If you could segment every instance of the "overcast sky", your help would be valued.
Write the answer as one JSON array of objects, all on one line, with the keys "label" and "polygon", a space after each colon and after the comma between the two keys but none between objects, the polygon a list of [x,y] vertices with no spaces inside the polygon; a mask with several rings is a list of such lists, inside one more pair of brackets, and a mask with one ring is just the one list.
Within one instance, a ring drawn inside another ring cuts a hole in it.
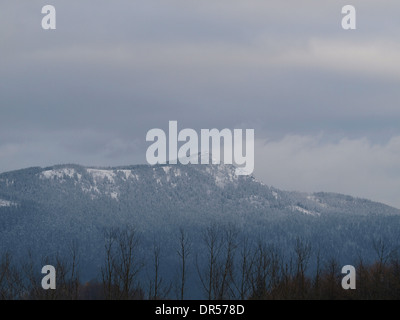
[{"label": "overcast sky", "polygon": [[[383,202],[400,208],[400,1],[351,1],[357,11],[357,30],[346,31],[341,28],[342,8],[348,1],[189,0],[113,0],[79,0],[25,1],[1,0],[0,5],[0,172],[34,166],[45,166],[63,163],[104,166],[146,163],[146,132],[154,127],[167,129],[169,120],[178,120],[179,129],[188,128],[254,128],[256,135],[255,176],[264,183],[286,190],[339,192]],[[46,31],[41,28],[41,7],[47,4],[53,4],[57,11],[57,30]]]}]

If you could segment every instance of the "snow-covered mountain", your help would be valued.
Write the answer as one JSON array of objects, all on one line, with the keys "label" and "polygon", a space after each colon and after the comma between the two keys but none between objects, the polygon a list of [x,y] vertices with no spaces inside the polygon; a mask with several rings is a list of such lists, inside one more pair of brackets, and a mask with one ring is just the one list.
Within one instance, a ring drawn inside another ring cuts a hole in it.
[{"label": "snow-covered mountain", "polygon": [[327,258],[333,256],[349,263],[361,256],[373,257],[372,240],[382,238],[393,243],[398,241],[400,226],[400,210],[378,203],[341,194],[288,192],[265,185],[251,176],[235,176],[235,167],[228,165],[167,165],[152,166],[144,165],[110,168],[98,168],[73,165],[61,165],[45,168],[32,168],[0,174],[0,251],[10,250],[24,258],[28,250],[40,255],[66,251],[67,245],[73,241],[78,242],[82,256],[82,261],[87,277],[91,277],[90,270],[98,269],[102,262],[104,227],[132,225],[142,233],[145,244],[149,244],[156,238],[161,240],[167,251],[175,252],[176,234],[179,227],[184,227],[194,239],[199,239],[201,230],[213,223],[234,225],[241,234],[279,244],[283,248],[289,247],[297,237],[306,238],[316,248],[322,249]]}]

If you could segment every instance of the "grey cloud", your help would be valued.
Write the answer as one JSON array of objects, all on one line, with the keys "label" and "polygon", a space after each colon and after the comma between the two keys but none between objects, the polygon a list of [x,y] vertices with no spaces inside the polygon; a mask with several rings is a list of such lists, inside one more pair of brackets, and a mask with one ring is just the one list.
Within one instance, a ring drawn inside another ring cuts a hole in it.
[{"label": "grey cloud", "polygon": [[366,138],[354,139],[343,139],[324,143],[323,136],[297,136],[291,135],[279,140],[258,140],[256,144],[256,176],[267,183],[288,190],[299,190],[311,192],[316,192],[322,190],[352,195],[384,202],[400,208],[400,202],[398,198],[398,191],[400,187],[400,136],[396,136],[382,144],[373,143]]},{"label": "grey cloud", "polygon": [[[46,165],[69,162],[93,165],[118,165],[144,162],[146,132],[152,128],[167,128],[169,120],[178,120],[179,126],[197,129],[234,127],[255,128],[258,140],[273,139],[291,150],[291,145],[284,144],[286,136],[315,137],[322,134],[321,143],[329,146],[336,141],[360,141],[364,139],[385,149],[387,141],[400,135],[398,101],[400,101],[399,82],[400,49],[397,39],[400,29],[398,1],[385,1],[384,5],[372,0],[354,0],[352,4],[357,8],[358,30],[349,32],[343,31],[340,26],[342,4],[335,1],[275,1],[253,0],[190,1],[182,0],[155,1],[55,0],[51,2],[57,8],[57,31],[46,32],[40,28],[42,0],[21,2],[2,0],[0,8],[0,171],[35,165]],[[356,183],[348,190],[341,182],[333,183],[322,178],[303,180],[305,188],[331,189],[358,192]],[[274,184],[301,189],[300,183],[289,185],[283,175],[282,180],[274,179]],[[370,165],[386,168],[386,162],[374,162]],[[288,171],[296,169],[296,163],[287,162]],[[310,154],[323,158],[325,154],[311,150]],[[263,173],[264,161],[255,163]],[[346,164],[342,161],[339,167],[332,166],[332,173]],[[347,151],[341,142],[337,152]],[[395,184],[388,180],[388,190]],[[386,176],[382,175],[382,191]]]}]

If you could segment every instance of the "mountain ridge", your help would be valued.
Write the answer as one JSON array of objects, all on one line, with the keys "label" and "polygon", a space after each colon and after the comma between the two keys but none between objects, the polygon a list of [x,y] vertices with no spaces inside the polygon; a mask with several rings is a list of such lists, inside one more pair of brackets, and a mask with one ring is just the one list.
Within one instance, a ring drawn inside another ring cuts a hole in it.
[{"label": "mountain ridge", "polygon": [[[181,169],[186,167],[195,168],[206,168],[205,171],[215,176],[215,185],[222,187],[228,182],[235,183],[240,180],[250,181],[269,190],[277,200],[278,194],[287,196],[302,197],[311,201],[305,201],[309,203],[315,202],[321,204],[321,197],[329,197],[348,202],[354,201],[385,206],[388,214],[400,214],[400,210],[394,207],[382,203],[359,197],[355,197],[341,193],[327,192],[322,191],[318,192],[284,191],[268,185],[252,176],[237,176],[233,174],[234,166],[222,164],[218,165],[179,165],[181,164],[170,165],[169,163],[155,166],[143,164],[119,166],[84,166],[76,164],[62,164],[44,167],[32,167],[6,172],[0,173],[0,193],[4,192],[4,183],[7,187],[13,184],[15,179],[22,174],[32,178],[46,179],[55,179],[62,183],[67,178],[73,179],[76,173],[79,181],[83,175],[90,176],[88,180],[94,184],[98,182],[103,182],[106,178],[111,185],[119,175],[123,174],[125,177],[118,177],[125,181],[132,177],[139,178],[135,172],[142,170],[157,170],[157,177],[153,176],[158,184],[162,183],[160,173],[157,169],[163,169],[167,178],[167,182],[169,182],[168,173],[171,172],[179,176]],[[389,213],[390,209],[393,212]]]},{"label": "mountain ridge", "polygon": [[[160,239],[166,250],[174,256],[177,231],[183,226],[200,247],[203,230],[212,224],[235,227],[244,236],[254,240],[261,239],[287,250],[297,238],[302,238],[320,248],[328,260],[331,255],[338,256],[343,263],[352,263],[360,254],[371,260],[374,255],[372,243],[375,239],[384,239],[393,244],[398,244],[400,225],[400,210],[377,202],[341,194],[321,192],[313,193],[283,191],[260,182],[253,176],[235,176],[235,166],[222,164],[216,165],[141,165],[110,167],[83,166],[72,164],[43,167],[33,167],[0,174],[0,251],[12,250],[24,259],[29,251],[41,256],[54,252],[68,252],[68,243],[79,242],[84,257],[82,261],[87,279],[94,277],[94,270],[98,270],[102,263],[104,235],[104,229],[132,225],[143,235],[143,241],[149,251],[154,238]],[[172,259],[168,266],[174,266]]]}]

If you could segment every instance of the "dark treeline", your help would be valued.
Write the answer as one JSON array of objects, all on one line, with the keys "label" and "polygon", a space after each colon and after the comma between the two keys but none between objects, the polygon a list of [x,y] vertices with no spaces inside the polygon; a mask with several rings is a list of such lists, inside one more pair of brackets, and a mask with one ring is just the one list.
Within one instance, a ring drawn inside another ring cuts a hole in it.
[{"label": "dark treeline", "polygon": [[[131,299],[187,299],[188,281],[190,277],[197,279],[198,287],[204,299],[214,300],[237,299],[243,300],[250,299],[260,300],[267,299],[400,299],[400,261],[395,248],[390,248],[382,241],[374,241],[372,245],[376,255],[376,262],[366,264],[360,256],[356,267],[356,290],[344,290],[341,285],[342,279],[345,275],[341,273],[342,266],[335,259],[323,260],[319,250],[303,239],[297,239],[290,254],[281,252],[278,246],[262,241],[252,241],[241,236],[236,228],[213,225],[206,228],[202,233],[202,244],[193,243],[189,233],[181,227],[175,236],[176,247],[173,252],[176,263],[175,277],[166,280],[163,270],[164,257],[161,243],[154,242],[152,248],[144,250],[141,234],[131,227],[104,230],[104,260],[97,279],[87,282],[80,281],[80,264],[79,247],[74,242],[70,247],[70,252],[43,258],[39,262],[29,254],[23,263],[17,263],[10,252],[3,253],[0,257],[0,300],[84,299],[126,300]],[[45,290],[40,286],[43,276],[40,272],[42,266],[49,264],[55,265],[57,290]]]}]

